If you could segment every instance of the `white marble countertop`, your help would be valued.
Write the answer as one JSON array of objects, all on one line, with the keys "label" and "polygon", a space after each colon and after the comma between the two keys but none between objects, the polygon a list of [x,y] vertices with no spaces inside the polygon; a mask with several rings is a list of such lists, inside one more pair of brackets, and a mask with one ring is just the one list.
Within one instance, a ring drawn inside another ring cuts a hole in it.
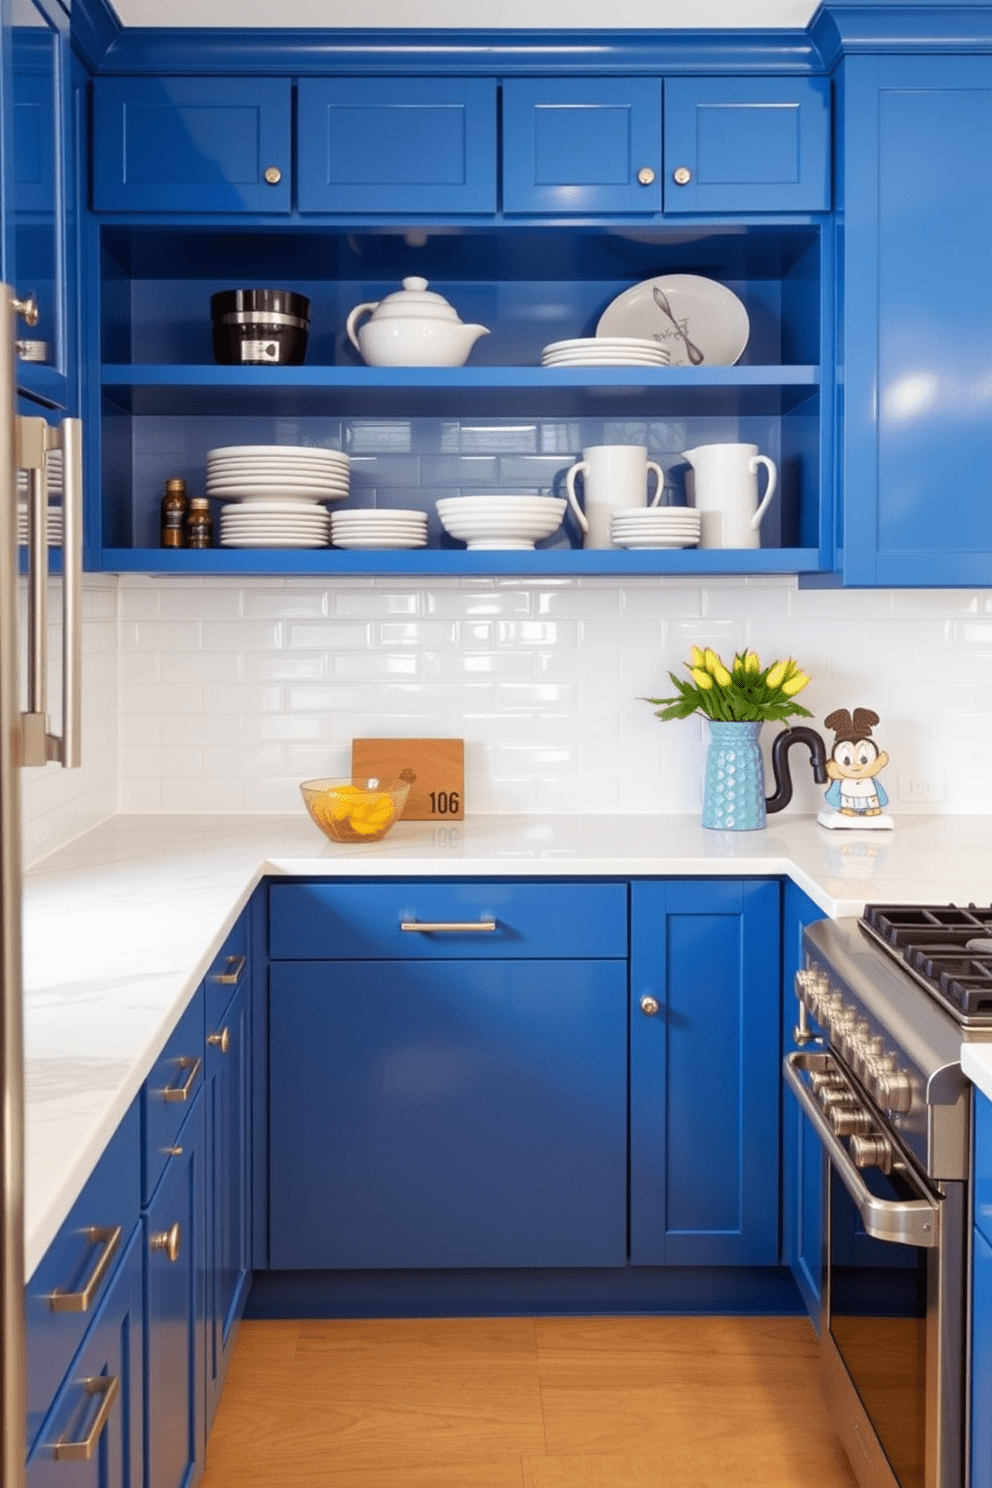
[{"label": "white marble countertop", "polygon": [[830,831],[808,817],[784,816],[758,832],[713,832],[700,827],[697,817],[481,816],[456,824],[400,823],[382,843],[347,847],[328,844],[306,816],[117,816],[29,870],[24,881],[24,951],[26,1088],[26,1265],[29,1276],[46,1250],[237,916],[263,876],[414,876],[505,875],[544,876],[779,876],[792,878],[828,915],[859,914],[865,902],[989,902],[991,819],[928,815],[901,818],[892,832]]}]

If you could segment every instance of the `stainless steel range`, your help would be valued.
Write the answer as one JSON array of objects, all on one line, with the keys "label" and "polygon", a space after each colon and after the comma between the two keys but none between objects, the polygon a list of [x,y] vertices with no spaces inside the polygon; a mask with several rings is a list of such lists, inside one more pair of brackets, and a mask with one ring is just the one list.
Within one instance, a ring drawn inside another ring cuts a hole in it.
[{"label": "stainless steel range", "polygon": [[826,1157],[820,1383],[853,1467],[864,1488],[961,1488],[967,1480],[967,1300],[969,1269],[971,1141],[970,1086],[960,1069],[960,1045],[968,1039],[992,1040],[992,909],[873,905],[861,919],[823,920],[804,931],[805,964],[795,977],[800,1019],[794,1038],[801,1051],[786,1056],[785,1077],[820,1138]]}]

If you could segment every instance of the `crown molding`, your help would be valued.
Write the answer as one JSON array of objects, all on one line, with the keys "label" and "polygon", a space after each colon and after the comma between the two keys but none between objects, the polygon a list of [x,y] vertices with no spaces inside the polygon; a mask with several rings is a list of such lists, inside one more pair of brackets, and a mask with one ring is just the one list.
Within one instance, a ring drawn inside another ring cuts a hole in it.
[{"label": "crown molding", "polygon": [[980,53],[992,50],[992,7],[987,0],[955,0],[951,3],[937,3],[928,0],[825,0],[811,20],[807,34],[825,65],[831,70],[844,55],[916,53]]}]

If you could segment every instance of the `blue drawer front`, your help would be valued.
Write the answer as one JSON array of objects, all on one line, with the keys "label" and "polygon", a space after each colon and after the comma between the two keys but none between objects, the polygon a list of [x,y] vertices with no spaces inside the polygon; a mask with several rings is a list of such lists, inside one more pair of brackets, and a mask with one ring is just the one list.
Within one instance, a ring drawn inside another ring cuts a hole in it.
[{"label": "blue drawer front", "polygon": [[[665,212],[728,211],[827,211],[830,206],[830,84],[828,79],[736,78],[720,79],[676,79],[665,82]],[[680,186],[673,174],[681,168],[689,169],[690,179]]]},{"label": "blue drawer front", "polygon": [[[96,78],[93,87],[93,198],[96,211],[290,212],[291,203],[291,86],[288,79],[211,78],[141,78]],[[280,180],[270,185],[263,173],[273,166],[280,172]]]},{"label": "blue drawer front", "polygon": [[[403,881],[384,884],[322,882],[270,887],[270,956],[274,959],[491,959],[557,957],[625,957],[627,950],[627,887],[623,884]],[[494,931],[463,930],[403,931],[402,923],[471,925],[494,920]]]},{"label": "blue drawer front", "polygon": [[[28,1375],[27,1380],[27,1436],[29,1449],[73,1356],[112,1283],[140,1209],[140,1123],[138,1100],[131,1106],[59,1232],[26,1285]],[[109,1239],[91,1239],[86,1232],[94,1227],[102,1231],[121,1230],[110,1265],[85,1311],[55,1311],[52,1306],[52,1293],[82,1291],[105,1255]]]},{"label": "blue drawer front", "polygon": [[[106,1294],[28,1458],[26,1488],[141,1488],[143,1455],[142,1400],[143,1317],[141,1228],[136,1226]],[[89,1380],[117,1380],[117,1388],[89,1460],[57,1460],[54,1451],[55,1443],[81,1441],[94,1429],[103,1396],[89,1393],[82,1382]]]},{"label": "blue drawer front", "polygon": [[238,988],[248,975],[248,914],[246,910],[239,918],[217,955],[204,981],[205,1013],[206,1031],[213,1031],[223,1015]]},{"label": "blue drawer front", "polygon": [[491,212],[496,209],[496,82],[491,78],[302,79],[298,85],[298,203],[300,212],[438,213]]},{"label": "blue drawer front", "polygon": [[205,1024],[202,986],[197,992],[150,1074],[142,1090],[143,1159],[142,1202],[147,1203],[167,1164],[180,1128],[204,1082]]}]

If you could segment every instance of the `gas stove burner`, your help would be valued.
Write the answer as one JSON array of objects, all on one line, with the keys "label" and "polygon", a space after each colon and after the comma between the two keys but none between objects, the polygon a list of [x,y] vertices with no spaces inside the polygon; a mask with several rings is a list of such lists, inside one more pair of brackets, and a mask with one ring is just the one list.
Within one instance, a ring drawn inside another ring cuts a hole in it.
[{"label": "gas stove burner", "polygon": [[956,1011],[969,1018],[992,1018],[992,907],[870,905],[865,908],[861,926],[894,957],[901,960],[924,985]]}]

